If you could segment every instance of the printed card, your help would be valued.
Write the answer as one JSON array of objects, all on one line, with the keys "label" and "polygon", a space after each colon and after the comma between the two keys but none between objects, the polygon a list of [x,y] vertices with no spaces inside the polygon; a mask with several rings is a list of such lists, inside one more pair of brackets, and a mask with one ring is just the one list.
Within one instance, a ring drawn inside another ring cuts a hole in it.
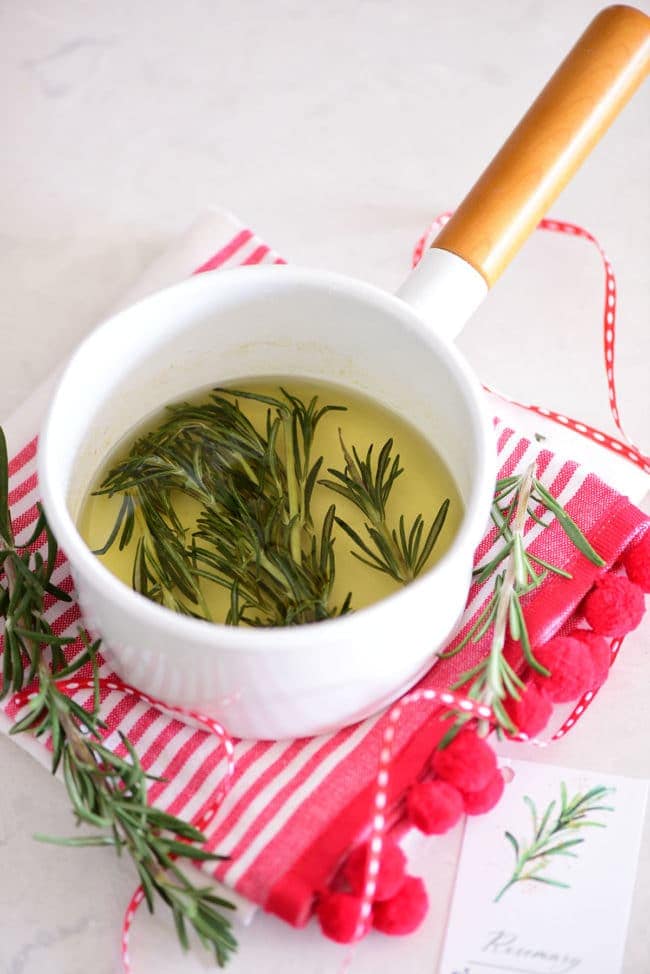
[{"label": "printed card", "polygon": [[514,774],[499,805],[489,814],[467,822],[439,974],[615,974],[621,969],[647,796],[646,781],[513,760],[501,762],[506,774]]}]

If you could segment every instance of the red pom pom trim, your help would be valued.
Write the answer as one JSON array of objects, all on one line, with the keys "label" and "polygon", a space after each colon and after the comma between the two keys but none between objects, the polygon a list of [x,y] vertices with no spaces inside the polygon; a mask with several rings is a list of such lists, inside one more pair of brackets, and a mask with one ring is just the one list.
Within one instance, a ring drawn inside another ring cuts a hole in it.
[{"label": "red pom pom trim", "polygon": [[570,636],[582,642],[588,649],[592,662],[594,674],[592,685],[590,689],[595,690],[600,688],[606,680],[609,673],[612,657],[611,648],[606,639],[590,630],[576,629],[571,632]]},{"label": "red pom pom trim", "polygon": [[594,680],[594,668],[589,651],[585,645],[576,639],[559,636],[551,640],[545,645],[534,650],[535,659],[551,673],[546,677],[534,670],[533,678],[538,687],[544,690],[552,701],[561,703],[574,700],[592,687]]},{"label": "red pom pom trim", "polygon": [[[379,901],[391,898],[400,888],[403,883],[406,869],[406,858],[400,846],[390,837],[384,837],[379,870],[376,879],[376,889],[374,899]],[[369,847],[367,843],[354,849],[347,859],[342,871],[343,877],[349,886],[352,894],[360,896],[363,892],[366,865],[369,853]]]},{"label": "red pom pom trim", "polygon": [[524,734],[531,738],[536,737],[547,725],[551,715],[553,707],[550,699],[544,691],[539,689],[534,683],[529,683],[520,693],[520,699],[508,698],[504,704],[504,709],[520,733]]},{"label": "red pom pom trim", "polygon": [[464,812],[463,798],[460,792],[452,785],[440,779],[417,783],[411,787],[407,795],[407,813],[412,824],[425,834],[443,834],[457,824]]},{"label": "red pom pom trim", "polygon": [[645,612],[645,603],[642,589],[625,577],[607,574],[598,579],[584,603],[584,614],[587,622],[596,633],[606,636],[623,637],[638,626]]},{"label": "red pom pom trim", "polygon": [[636,584],[646,593],[650,593],[650,531],[648,529],[641,539],[628,549],[623,560],[623,565],[630,581]]},{"label": "red pom pom trim", "polygon": [[[317,905],[316,912],[323,934],[330,939],[343,944],[350,943],[354,940],[357,927],[360,919],[361,899],[348,893],[327,891],[321,894]],[[364,936],[370,926],[370,918],[365,923]]]},{"label": "red pom pom trim", "polygon": [[425,886],[420,878],[407,876],[400,890],[389,900],[373,905],[373,926],[384,933],[392,935],[403,935],[410,934],[419,927],[426,915],[428,908],[428,898]]},{"label": "red pom pom trim", "polygon": [[493,776],[487,786],[480,791],[466,793],[464,797],[465,811],[470,815],[476,815],[483,814],[488,812],[497,805],[504,791],[505,782],[501,772],[497,771]]},{"label": "red pom pom trim", "polygon": [[478,791],[486,786],[495,772],[497,766],[495,754],[489,745],[472,730],[467,729],[460,732],[447,747],[436,750],[433,759],[433,768],[437,775],[463,792]]}]

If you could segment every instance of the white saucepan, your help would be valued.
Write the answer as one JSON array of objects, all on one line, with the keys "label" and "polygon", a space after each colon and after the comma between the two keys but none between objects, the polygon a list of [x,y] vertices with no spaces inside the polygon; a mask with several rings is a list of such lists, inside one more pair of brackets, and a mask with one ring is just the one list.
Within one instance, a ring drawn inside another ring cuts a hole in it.
[{"label": "white saucepan", "polygon": [[[204,274],[147,299],[105,322],[82,344],[69,363],[52,402],[39,447],[39,477],[46,514],[70,564],[87,624],[102,635],[104,653],[125,680],[169,703],[207,712],[223,721],[234,736],[276,738],[310,735],[358,720],[390,702],[428,669],[461,615],[470,582],[473,553],[486,527],[495,476],[495,449],[479,383],[451,341],[648,70],[650,19],[633,8],[611,7],[597,16],[396,297],[359,281],[321,271],[277,266]],[[132,428],[162,405],[203,387],[242,377],[274,374],[326,379],[361,390],[408,419],[439,451],[453,474],[464,503],[464,518],[451,548],[435,566],[403,590],[358,613],[330,621],[279,629],[234,628],[183,617],[147,600],[111,575],[83,542],[75,523],[83,497],[103,460]]]}]

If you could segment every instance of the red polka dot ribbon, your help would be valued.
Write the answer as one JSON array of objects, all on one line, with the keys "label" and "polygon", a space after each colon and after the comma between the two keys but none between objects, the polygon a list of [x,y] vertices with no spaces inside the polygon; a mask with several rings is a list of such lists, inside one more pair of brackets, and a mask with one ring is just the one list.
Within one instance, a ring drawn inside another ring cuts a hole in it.
[{"label": "red polka dot ribbon", "polygon": [[[540,415],[568,428],[633,463],[645,472],[650,474],[650,457],[642,453],[625,432],[621,423],[615,383],[615,352],[617,299],[616,280],[612,266],[603,248],[594,236],[582,227],[564,221],[543,219],[537,229],[588,240],[597,250],[602,260],[605,277],[605,286],[603,316],[603,354],[611,414],[618,429],[623,437],[622,441],[585,423],[541,406],[519,402],[487,387],[489,391],[503,400]],[[450,218],[453,212],[449,211],[438,215],[426,232],[418,241],[413,254],[413,266],[417,265],[427,247],[434,241],[438,231]]]},{"label": "red polka dot ribbon", "polygon": [[372,909],[372,905],[377,883],[386,826],[386,809],[395,734],[404,710],[411,706],[422,702],[443,704],[477,718],[491,721],[495,718],[492,709],[476,701],[449,691],[433,689],[410,691],[391,708],[383,735],[373,801],[372,823],[369,841],[369,851],[366,861],[362,896],[359,911],[359,918],[354,936],[355,940],[360,939],[365,933]]}]

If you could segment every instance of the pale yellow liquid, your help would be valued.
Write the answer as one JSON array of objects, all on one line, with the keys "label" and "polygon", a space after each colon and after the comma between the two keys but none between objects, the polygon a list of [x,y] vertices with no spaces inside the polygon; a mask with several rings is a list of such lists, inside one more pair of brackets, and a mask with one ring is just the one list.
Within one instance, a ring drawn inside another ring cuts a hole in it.
[{"label": "pale yellow liquid", "polygon": [[[394,484],[387,507],[387,524],[396,528],[400,514],[405,514],[407,530],[417,514],[422,512],[425,522],[425,536],[443,500],[449,497],[450,505],[445,522],[425,571],[444,555],[452,542],[462,519],[463,507],[458,489],[446,465],[428,442],[410,423],[372,399],[346,387],[293,377],[237,380],[229,385],[234,388],[281,398],[280,385],[307,403],[315,395],[319,397],[319,405],[332,404],[346,406],[346,412],[328,412],[317,426],[312,452],[312,463],[322,454],[324,461],[318,478],[331,479],[326,469],[331,466],[343,471],[345,465],[339,440],[339,428],[348,449],[354,445],[363,457],[369,445],[374,443],[374,459],[388,438],[393,437],[393,455],[398,454],[404,471]],[[362,564],[351,554],[354,544],[339,527],[335,526],[336,577],[330,604],[341,606],[348,592],[352,592],[352,608],[357,610],[373,603],[400,589],[401,584],[383,573]],[[109,535],[121,503],[121,496],[93,496],[91,492],[83,504],[79,520],[79,532],[92,550],[101,548]],[[330,505],[335,502],[337,515],[344,519],[367,541],[363,515],[350,501],[322,486],[316,486],[311,505],[313,520],[318,529]],[[113,574],[130,586],[138,533],[137,529],[129,545],[121,552],[116,542],[100,559]],[[99,486],[115,463],[128,453],[134,441],[145,432],[156,428],[165,418],[162,411],[130,434],[100,470],[91,491]],[[229,604],[228,591],[207,581],[203,587],[211,618],[217,622],[225,619]],[[180,495],[176,509],[182,524],[191,532],[198,512],[198,504]],[[267,405],[241,399],[240,407],[261,432],[264,428]],[[208,401],[208,393],[204,391],[189,400],[198,404]]]}]

